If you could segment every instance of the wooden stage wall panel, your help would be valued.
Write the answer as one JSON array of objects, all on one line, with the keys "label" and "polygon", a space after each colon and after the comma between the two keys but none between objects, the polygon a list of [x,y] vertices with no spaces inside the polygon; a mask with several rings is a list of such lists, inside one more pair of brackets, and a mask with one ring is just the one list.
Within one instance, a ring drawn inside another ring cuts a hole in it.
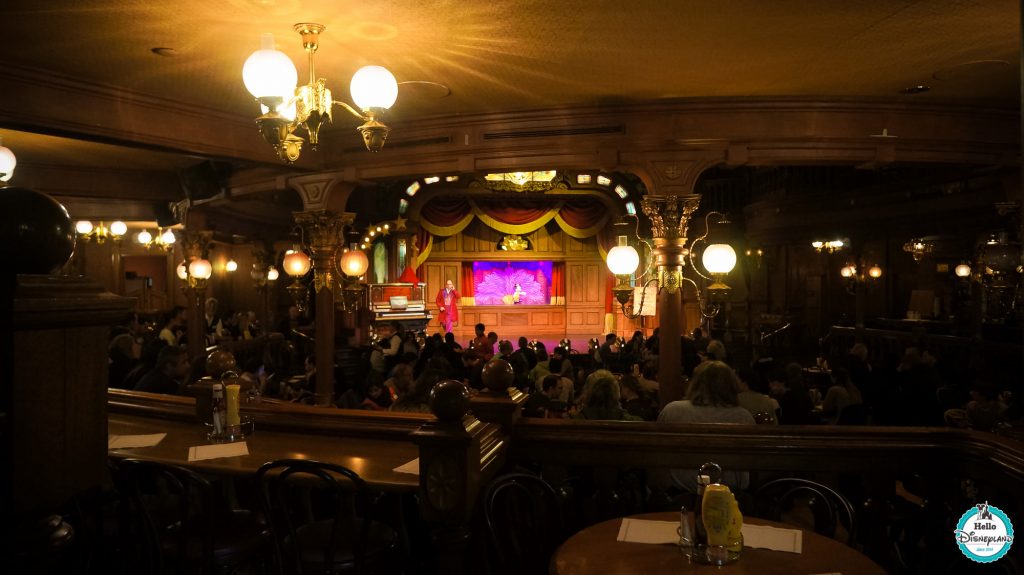
[{"label": "wooden stage wall panel", "polygon": [[517,340],[521,335],[532,339],[557,340],[567,337],[572,339],[576,348],[584,347],[587,339],[601,336],[604,329],[604,301],[608,271],[598,252],[595,238],[579,239],[568,236],[553,223],[524,236],[533,248],[525,252],[498,251],[497,245],[505,234],[489,228],[477,219],[460,234],[444,238],[435,237],[433,249],[420,274],[425,281],[425,299],[434,316],[427,328],[428,333],[441,331],[434,298],[447,279],[452,279],[460,293],[462,265],[466,261],[550,260],[565,263],[565,306],[476,306],[464,301],[459,310],[459,320],[452,329],[457,340],[464,343],[473,338],[475,323],[484,323],[489,331],[495,331],[501,339]]}]

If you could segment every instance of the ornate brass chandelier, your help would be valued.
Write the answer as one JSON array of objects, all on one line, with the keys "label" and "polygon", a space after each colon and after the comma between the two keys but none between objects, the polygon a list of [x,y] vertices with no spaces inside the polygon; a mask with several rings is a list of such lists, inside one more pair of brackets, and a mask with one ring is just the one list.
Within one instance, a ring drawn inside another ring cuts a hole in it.
[{"label": "ornate brass chandelier", "polygon": [[250,55],[243,67],[243,79],[246,87],[261,105],[262,115],[255,120],[265,140],[273,146],[282,160],[291,163],[299,158],[304,140],[295,133],[300,127],[304,129],[310,145],[316,151],[318,144],[318,134],[321,127],[332,120],[332,105],[338,104],[365,122],[358,127],[368,150],[375,152],[381,150],[391,129],[381,121],[383,114],[396,102],[398,91],[397,82],[391,72],[381,66],[366,66],[358,70],[351,80],[350,89],[355,108],[345,102],[333,100],[325,79],[316,77],[314,56],[318,48],[319,35],[325,30],[325,25],[313,23],[300,23],[293,26],[300,35],[309,61],[309,82],[297,88],[297,71],[288,56],[275,49],[272,34],[264,34],[261,39],[261,49]]}]

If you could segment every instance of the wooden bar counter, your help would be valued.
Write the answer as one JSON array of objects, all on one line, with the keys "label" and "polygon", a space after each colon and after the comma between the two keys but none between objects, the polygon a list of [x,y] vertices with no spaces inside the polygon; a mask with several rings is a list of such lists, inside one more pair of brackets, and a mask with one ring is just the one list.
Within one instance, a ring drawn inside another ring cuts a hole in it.
[{"label": "wooden bar counter", "polygon": [[167,433],[166,437],[156,446],[113,450],[108,453],[115,458],[127,458],[134,457],[188,467],[201,472],[220,475],[252,475],[263,463],[282,458],[311,459],[339,464],[353,470],[374,488],[391,492],[414,492],[419,486],[418,475],[395,472],[394,469],[418,457],[418,447],[410,441],[329,436],[259,429],[258,423],[254,433],[245,439],[249,452],[247,456],[231,457],[188,462],[189,447],[210,444],[206,437],[207,430],[197,423],[152,418],[136,415],[110,414],[107,431],[112,435],[137,435]]}]

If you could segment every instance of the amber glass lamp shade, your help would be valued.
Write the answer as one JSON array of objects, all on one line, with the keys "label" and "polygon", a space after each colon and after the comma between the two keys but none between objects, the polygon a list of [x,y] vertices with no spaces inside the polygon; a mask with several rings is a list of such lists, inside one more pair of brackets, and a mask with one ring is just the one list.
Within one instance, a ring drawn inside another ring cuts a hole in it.
[{"label": "amber glass lamp shade", "polygon": [[360,277],[368,270],[369,262],[367,256],[363,251],[356,249],[350,249],[342,254],[340,260],[340,268],[343,273],[351,277]]},{"label": "amber glass lamp shade", "polygon": [[309,271],[311,267],[311,261],[308,255],[297,249],[293,249],[286,252],[283,259],[283,264],[284,270],[288,275],[296,278],[305,276]]}]

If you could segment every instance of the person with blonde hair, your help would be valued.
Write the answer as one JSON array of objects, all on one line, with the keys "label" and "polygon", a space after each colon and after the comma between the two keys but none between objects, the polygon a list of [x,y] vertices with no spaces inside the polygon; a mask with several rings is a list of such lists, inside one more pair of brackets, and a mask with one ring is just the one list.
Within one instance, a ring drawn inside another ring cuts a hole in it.
[{"label": "person with blonde hair", "polygon": [[[687,393],[687,399],[672,402],[664,407],[658,418],[658,422],[673,423],[716,424],[747,424],[752,425],[756,423],[751,413],[739,405],[738,395],[740,388],[739,378],[730,366],[720,361],[713,360],[704,362],[696,368]],[[696,492],[696,470],[671,470],[671,476],[676,486],[692,492]],[[723,483],[735,488],[746,488],[749,481],[749,475],[745,472],[726,471],[723,475]]]}]

